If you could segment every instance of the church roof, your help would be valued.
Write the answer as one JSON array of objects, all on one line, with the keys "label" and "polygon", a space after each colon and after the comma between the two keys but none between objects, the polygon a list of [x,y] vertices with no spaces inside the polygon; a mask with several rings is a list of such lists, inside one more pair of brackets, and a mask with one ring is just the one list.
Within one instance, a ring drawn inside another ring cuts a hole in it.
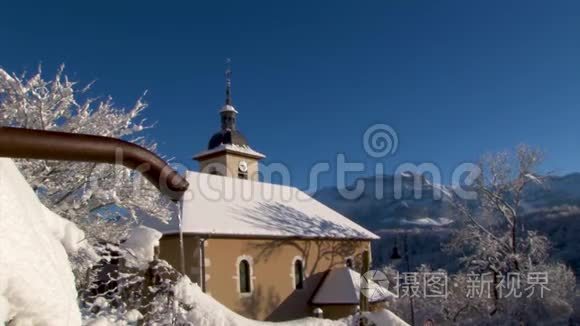
[{"label": "church roof", "polygon": [[246,145],[248,145],[247,141],[244,135],[240,132],[236,130],[224,129],[226,130],[221,130],[213,135],[210,139],[208,146],[208,150],[210,150],[224,144]]},{"label": "church roof", "polygon": [[361,281],[361,275],[357,272],[347,267],[330,269],[323,280],[321,285],[313,295],[311,302],[318,305],[341,304],[359,304],[360,295],[362,291],[368,298],[371,303],[396,299],[396,295],[391,292],[387,289],[376,282],[367,278]]},{"label": "church roof", "polygon": [[[185,176],[190,186],[183,198],[182,228],[184,233],[223,236],[263,237],[272,238],[318,238],[341,239],[378,239],[379,237],[355,223],[346,217],[317,201],[305,193],[293,187],[188,171]],[[168,225],[161,229],[165,234],[178,232],[177,221],[173,221],[173,225]]]},{"label": "church roof", "polygon": [[265,155],[259,152],[254,150],[247,145],[225,144],[220,144],[220,145],[211,149],[203,151],[194,155],[193,159],[198,159],[218,153],[223,151],[240,155],[245,156],[251,157],[259,159],[265,158]]},{"label": "church roof", "polygon": [[219,112],[221,113],[224,112],[231,112],[238,113],[238,112],[233,105],[229,104],[225,104],[221,109]]}]

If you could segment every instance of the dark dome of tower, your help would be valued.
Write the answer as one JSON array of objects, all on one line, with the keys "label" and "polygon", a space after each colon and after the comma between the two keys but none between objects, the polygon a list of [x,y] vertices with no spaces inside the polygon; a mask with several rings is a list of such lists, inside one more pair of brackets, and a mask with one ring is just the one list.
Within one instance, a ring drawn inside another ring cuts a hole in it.
[{"label": "dark dome of tower", "polygon": [[211,138],[208,145],[208,150],[213,149],[223,144],[230,144],[246,146],[248,145],[246,138],[239,131],[235,130],[231,130],[222,130],[214,134]]}]

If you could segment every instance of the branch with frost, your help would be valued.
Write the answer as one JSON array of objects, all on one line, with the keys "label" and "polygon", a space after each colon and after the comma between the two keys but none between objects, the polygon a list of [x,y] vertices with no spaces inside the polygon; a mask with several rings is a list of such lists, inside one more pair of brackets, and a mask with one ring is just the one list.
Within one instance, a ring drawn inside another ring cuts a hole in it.
[{"label": "branch with frost", "polygon": [[520,270],[529,261],[538,261],[540,256],[535,253],[543,252],[543,242],[534,234],[519,231],[518,226],[522,224],[519,220],[523,196],[529,184],[541,182],[543,178],[537,170],[543,155],[537,150],[525,145],[519,145],[515,151],[516,155],[505,152],[484,156],[479,163],[481,174],[475,182],[474,189],[478,195],[476,200],[467,203],[454,198],[450,201],[457,214],[463,217],[465,225],[456,234],[448,249],[467,254],[463,260],[467,265],[489,270],[501,271]]},{"label": "branch with frost", "polygon": [[[17,160],[18,166],[41,199],[49,208],[80,225],[90,239],[116,241],[125,233],[128,225],[139,222],[140,218],[148,216],[165,220],[169,219],[174,208],[154,187],[143,181],[137,173],[133,173],[124,167],[92,163],[33,160]],[[128,109],[117,107],[110,96],[103,99],[88,97],[92,83],[83,87],[69,80],[64,73],[64,66],[61,66],[52,78],[46,80],[40,67],[32,76],[10,74],[0,68],[0,125],[106,136],[135,142],[151,150],[156,150],[156,144],[142,137],[141,132],[150,127],[140,116],[147,106],[142,96],[138,98],[133,106]]]}]

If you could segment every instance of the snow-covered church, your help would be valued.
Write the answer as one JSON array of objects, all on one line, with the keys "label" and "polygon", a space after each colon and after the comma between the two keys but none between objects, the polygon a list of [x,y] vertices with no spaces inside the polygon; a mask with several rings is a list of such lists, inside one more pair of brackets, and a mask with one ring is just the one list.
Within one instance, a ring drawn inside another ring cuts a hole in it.
[{"label": "snow-covered church", "polygon": [[[191,279],[199,284],[203,291],[237,313],[253,319],[277,321],[312,316],[314,308],[322,308],[325,318],[340,318],[354,313],[359,302],[359,287],[363,256],[370,257],[371,241],[379,237],[294,187],[259,182],[259,161],[266,156],[252,148],[237,126],[238,111],[232,104],[230,74],[226,72],[226,101],[219,113],[222,128],[210,138],[208,148],[193,157],[199,162],[200,172],[188,171],[186,177],[191,187],[184,196],[181,226],[184,248],[181,258],[180,235],[177,225],[165,229],[160,244],[160,258],[165,259],[177,268],[183,268]],[[370,302],[383,302],[387,297],[371,298]]]}]

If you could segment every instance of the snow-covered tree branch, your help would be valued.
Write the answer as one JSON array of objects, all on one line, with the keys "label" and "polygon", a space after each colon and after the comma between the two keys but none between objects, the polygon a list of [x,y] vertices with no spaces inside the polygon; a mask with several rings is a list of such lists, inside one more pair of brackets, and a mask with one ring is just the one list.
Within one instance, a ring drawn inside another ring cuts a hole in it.
[{"label": "snow-covered tree branch", "polygon": [[[538,171],[543,156],[540,151],[525,145],[519,145],[513,154],[506,152],[484,156],[478,165],[481,172],[473,186],[477,194],[477,201],[466,201],[456,197],[451,197],[451,203],[460,219],[461,226],[447,247],[450,251],[462,255],[461,260],[465,267],[465,273],[489,274],[491,282],[491,294],[488,300],[471,301],[468,308],[458,310],[450,315],[454,321],[461,319],[461,315],[472,317],[475,310],[484,319],[504,318],[526,322],[539,318],[554,318],[554,314],[570,313],[572,309],[572,292],[575,285],[574,273],[562,263],[551,261],[549,255],[550,243],[547,237],[526,229],[524,195],[531,184],[542,184],[545,177]],[[545,273],[556,290],[542,298],[502,298],[500,292],[502,279],[507,275],[520,275],[524,277],[538,272]],[[455,276],[457,284],[465,280],[466,275],[461,273]],[[449,313],[459,307],[452,305],[445,308]],[[544,315],[530,313],[541,309]]]},{"label": "snow-covered tree branch", "polygon": [[[117,242],[125,236],[129,225],[139,222],[140,218],[146,216],[167,220],[171,217],[173,205],[136,172],[127,169],[119,165],[35,160],[18,160],[17,164],[28,181],[46,206],[55,212],[79,225],[91,241],[110,241]],[[52,79],[45,79],[40,68],[33,76],[17,76],[0,69],[0,125],[26,128],[98,135],[119,138],[134,142],[151,150],[156,150],[156,143],[145,140],[140,132],[149,127],[139,116],[147,106],[142,98],[137,99],[132,108],[124,109],[115,106],[112,98],[98,99],[87,97],[92,84],[82,87],[68,79],[62,65]]]}]

